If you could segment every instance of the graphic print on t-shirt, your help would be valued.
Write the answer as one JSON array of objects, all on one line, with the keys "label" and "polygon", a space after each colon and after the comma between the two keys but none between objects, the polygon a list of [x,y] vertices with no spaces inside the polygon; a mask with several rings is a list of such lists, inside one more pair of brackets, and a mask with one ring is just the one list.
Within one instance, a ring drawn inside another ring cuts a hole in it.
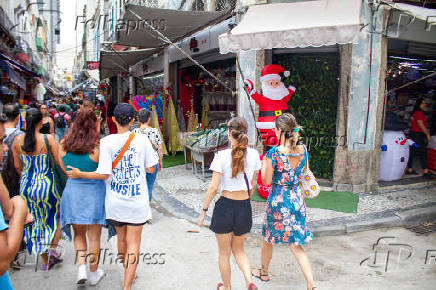
[{"label": "graphic print on t-shirt", "polygon": [[[130,197],[141,195],[140,187],[139,178],[138,178],[141,174],[140,166],[134,161],[137,161],[137,153],[135,148],[129,147],[122,158],[118,164],[116,168],[113,169],[112,178],[110,186],[112,191],[120,195]],[[120,149],[116,156],[120,153],[121,149]]]}]

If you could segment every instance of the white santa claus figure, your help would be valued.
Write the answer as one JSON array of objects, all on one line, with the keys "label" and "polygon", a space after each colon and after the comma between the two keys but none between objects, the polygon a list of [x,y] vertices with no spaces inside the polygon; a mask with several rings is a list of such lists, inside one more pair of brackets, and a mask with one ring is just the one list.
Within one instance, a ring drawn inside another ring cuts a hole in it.
[{"label": "white santa claus figure", "polygon": [[262,95],[253,90],[253,82],[247,78],[244,82],[250,95],[259,106],[259,116],[256,125],[260,132],[265,145],[273,146],[278,144],[278,140],[274,132],[276,118],[284,113],[289,112],[288,103],[296,88],[290,85],[287,89],[282,81],[280,73],[287,77],[289,76],[289,71],[285,71],[283,67],[279,65],[271,64],[273,65],[267,65],[262,69],[260,81],[261,81]]}]

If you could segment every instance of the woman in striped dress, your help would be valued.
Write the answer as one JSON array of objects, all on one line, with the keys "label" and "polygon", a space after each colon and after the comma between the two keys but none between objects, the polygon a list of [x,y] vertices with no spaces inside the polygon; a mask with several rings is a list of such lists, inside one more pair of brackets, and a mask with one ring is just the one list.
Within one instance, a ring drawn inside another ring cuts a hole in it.
[{"label": "woman in striped dress", "polygon": [[[26,131],[24,135],[17,136],[14,141],[13,147],[14,161],[17,172],[21,173],[20,188],[20,194],[26,202],[30,212],[34,217],[34,223],[32,227],[25,229],[24,238],[29,252],[37,255],[41,255],[42,259],[42,270],[47,270],[53,265],[61,261],[55,250],[60,238],[60,231],[58,226],[59,212],[61,193],[56,188],[54,181],[53,171],[50,165],[50,158],[45,144],[44,135],[39,133],[42,125],[42,113],[37,109],[32,108],[26,111]],[[56,163],[61,164],[58,154],[58,146],[53,136],[49,134],[47,136],[48,143],[55,158]]]}]

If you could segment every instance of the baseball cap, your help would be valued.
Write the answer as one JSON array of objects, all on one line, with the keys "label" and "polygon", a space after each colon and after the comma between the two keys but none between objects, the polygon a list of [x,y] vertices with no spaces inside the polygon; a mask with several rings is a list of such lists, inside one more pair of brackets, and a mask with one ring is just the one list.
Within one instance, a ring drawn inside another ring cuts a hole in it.
[{"label": "baseball cap", "polygon": [[135,113],[136,113],[135,109],[130,104],[126,103],[121,103],[117,105],[116,106],[114,110],[114,117],[117,119],[123,119],[127,118],[130,122],[131,119],[135,117]]}]

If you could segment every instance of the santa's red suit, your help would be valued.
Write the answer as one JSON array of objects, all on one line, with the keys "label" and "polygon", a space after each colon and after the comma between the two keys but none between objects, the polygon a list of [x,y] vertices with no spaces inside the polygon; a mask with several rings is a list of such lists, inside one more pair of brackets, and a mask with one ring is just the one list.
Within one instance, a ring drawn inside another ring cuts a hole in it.
[{"label": "santa's red suit", "polygon": [[[289,112],[288,103],[292,95],[295,91],[295,88],[291,86],[285,89],[290,93],[280,99],[272,99],[262,95],[254,91],[252,82],[249,80],[245,80],[246,85],[250,95],[259,106],[259,116],[256,125],[260,132],[265,145],[273,146],[279,143],[274,131],[276,118],[286,112]],[[261,72],[261,82],[265,82],[272,80],[280,81],[280,73],[284,73],[285,76],[289,76],[289,72],[285,71],[283,67],[279,65],[266,65]]]}]

